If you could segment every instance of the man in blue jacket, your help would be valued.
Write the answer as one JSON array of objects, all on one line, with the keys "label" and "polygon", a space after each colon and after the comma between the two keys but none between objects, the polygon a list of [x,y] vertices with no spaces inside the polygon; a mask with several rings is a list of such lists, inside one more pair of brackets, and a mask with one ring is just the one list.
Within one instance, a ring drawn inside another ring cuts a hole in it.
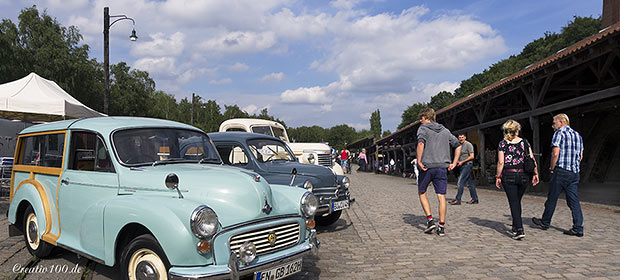
[{"label": "man in blue jacket", "polygon": [[[458,157],[461,153],[461,145],[457,138],[446,128],[442,125],[436,122],[436,112],[431,108],[421,111],[419,117],[422,124],[417,131],[417,161],[420,172],[418,180],[418,187],[420,202],[427,217],[427,227],[424,232],[431,234],[434,228],[439,236],[445,236],[445,220],[447,209],[447,205],[445,196],[447,191],[447,171],[454,169],[458,161]],[[430,206],[426,193],[428,186],[432,182],[438,199],[439,207],[439,225],[437,226],[434,221],[431,213]],[[455,148],[454,158],[451,162],[451,148]]]}]

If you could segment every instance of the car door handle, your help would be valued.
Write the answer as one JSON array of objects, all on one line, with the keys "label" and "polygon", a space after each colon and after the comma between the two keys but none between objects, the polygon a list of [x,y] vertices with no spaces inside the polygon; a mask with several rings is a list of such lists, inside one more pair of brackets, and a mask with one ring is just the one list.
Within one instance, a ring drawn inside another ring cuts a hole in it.
[{"label": "car door handle", "polygon": [[68,185],[69,183],[70,182],[66,179],[62,179],[61,182],[61,184]]}]

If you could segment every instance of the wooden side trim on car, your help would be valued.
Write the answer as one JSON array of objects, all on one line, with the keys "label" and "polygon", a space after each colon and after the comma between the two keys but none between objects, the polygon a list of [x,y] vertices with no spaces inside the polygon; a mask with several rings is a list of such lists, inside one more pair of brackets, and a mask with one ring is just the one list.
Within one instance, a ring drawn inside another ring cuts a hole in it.
[{"label": "wooden side trim on car", "polygon": [[61,229],[60,216],[59,192],[61,183],[63,170],[65,170],[65,163],[68,159],[67,158],[66,152],[68,149],[67,143],[69,138],[67,134],[67,131],[65,131],[65,136],[63,150],[63,154],[61,166],[60,170],[60,174],[58,176],[57,186],[56,199],[57,218],[58,222],[58,234],[56,235],[52,234],[48,232],[47,234],[52,240],[53,238],[53,244],[56,244],[56,242],[59,238],[62,231]]},{"label": "wooden side trim on car", "polygon": [[30,184],[34,186],[38,193],[42,203],[46,224],[45,232],[43,234],[41,238],[45,241],[54,245],[56,245],[56,240],[51,239],[47,236],[51,229],[52,224],[51,223],[52,220],[50,207],[47,196],[45,190],[41,184],[33,178],[35,173],[30,172],[30,179],[25,180],[20,183],[15,190],[15,192],[22,186],[25,184]]},{"label": "wooden side trim on car", "polygon": [[50,167],[35,166],[25,165],[15,165],[13,168],[14,171],[32,172],[36,174],[42,174],[60,176],[62,172],[62,168]]},{"label": "wooden side trim on car", "polygon": [[39,132],[24,134],[17,136],[20,138],[25,137],[43,135],[52,134],[56,134],[65,133],[66,135],[67,130],[56,130],[54,131],[49,131]]},{"label": "wooden side trim on car", "polygon": [[[60,168],[54,167],[47,167],[18,164],[14,165],[13,167],[11,179],[9,203],[11,202],[14,194],[23,184],[29,183],[35,186],[43,204],[46,222],[46,228],[41,238],[43,240],[55,246],[56,242],[60,236],[61,232],[59,205],[59,191],[61,180],[62,172],[64,168],[66,160],[67,143],[68,139],[68,130],[57,130],[55,131],[51,131],[32,133],[19,135],[14,158],[16,162],[19,162],[21,149],[21,138],[26,137],[53,134],[64,134],[64,141],[62,163]],[[50,233],[52,225],[51,211],[46,192],[42,185],[34,179],[34,174],[42,174],[58,176],[56,199],[56,204],[58,224],[58,233],[57,235]],[[14,175],[16,171],[19,172],[30,172],[30,179],[22,181],[13,191],[14,179]]]}]

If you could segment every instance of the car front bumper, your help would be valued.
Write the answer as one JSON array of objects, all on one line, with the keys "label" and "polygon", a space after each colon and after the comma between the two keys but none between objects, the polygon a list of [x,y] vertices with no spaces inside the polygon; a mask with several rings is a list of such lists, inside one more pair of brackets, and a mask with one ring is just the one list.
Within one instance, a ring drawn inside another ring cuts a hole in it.
[{"label": "car front bumper", "polygon": [[172,267],[168,273],[168,278],[172,280],[183,279],[207,279],[211,280],[218,279],[238,279],[252,274],[259,271],[264,271],[287,263],[298,259],[309,254],[318,255],[318,250],[320,246],[320,242],[316,237],[316,231],[311,234],[310,242],[287,254],[261,262],[244,266],[239,265],[240,261],[237,259],[236,254],[231,253],[228,264],[224,265],[214,265],[195,267]]}]

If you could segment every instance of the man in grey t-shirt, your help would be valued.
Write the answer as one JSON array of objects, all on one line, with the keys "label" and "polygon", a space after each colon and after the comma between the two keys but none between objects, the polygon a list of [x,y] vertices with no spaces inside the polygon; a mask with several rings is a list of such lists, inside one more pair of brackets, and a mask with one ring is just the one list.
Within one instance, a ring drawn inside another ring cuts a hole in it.
[{"label": "man in grey t-shirt", "polygon": [[[434,110],[430,108],[419,113],[420,120],[421,124],[417,132],[417,146],[416,151],[417,163],[419,168],[418,187],[418,191],[420,202],[427,217],[427,228],[423,231],[430,234],[436,227],[436,233],[440,236],[445,236],[445,220],[447,209],[445,196],[447,189],[447,171],[452,169],[456,166],[461,149],[457,138],[446,128],[442,125],[436,122],[436,114]],[[439,226],[435,224],[431,213],[430,206],[426,193],[428,186],[432,182],[439,204]],[[455,148],[454,159],[451,159],[451,148]]]},{"label": "man in grey t-shirt", "polygon": [[454,200],[449,202],[449,204],[454,205],[461,205],[461,199],[464,189],[464,187],[466,184],[470,191],[471,199],[467,204],[475,204],[479,203],[478,197],[475,188],[473,181],[472,171],[473,167],[474,151],[473,145],[468,141],[466,139],[466,134],[459,134],[458,139],[462,147],[460,156],[457,164],[460,168],[460,174],[458,178],[457,184],[458,188],[457,194]]}]

